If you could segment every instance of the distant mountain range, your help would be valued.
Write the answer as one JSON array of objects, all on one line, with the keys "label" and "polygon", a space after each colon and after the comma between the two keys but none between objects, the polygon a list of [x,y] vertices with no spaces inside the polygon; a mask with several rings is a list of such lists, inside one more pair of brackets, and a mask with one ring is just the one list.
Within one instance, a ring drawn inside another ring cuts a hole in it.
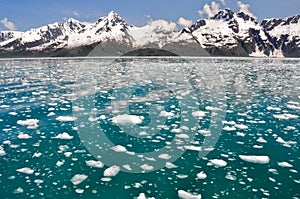
[{"label": "distant mountain range", "polygon": [[102,48],[101,55],[105,56],[108,55],[114,56],[123,54],[136,49],[160,49],[169,51],[183,55],[197,55],[200,47],[213,56],[243,56],[266,57],[300,57],[300,15],[290,17],[281,19],[266,19],[259,23],[252,17],[242,12],[236,13],[229,9],[219,11],[214,17],[197,20],[192,26],[180,30],[176,29],[170,25],[164,25],[165,22],[150,23],[142,27],[138,27],[129,24],[116,13],[112,12],[93,23],[83,22],[73,19],[69,19],[64,22],[58,22],[24,32],[14,31],[0,31],[0,57],[7,57],[42,56],[87,56],[95,47]]}]

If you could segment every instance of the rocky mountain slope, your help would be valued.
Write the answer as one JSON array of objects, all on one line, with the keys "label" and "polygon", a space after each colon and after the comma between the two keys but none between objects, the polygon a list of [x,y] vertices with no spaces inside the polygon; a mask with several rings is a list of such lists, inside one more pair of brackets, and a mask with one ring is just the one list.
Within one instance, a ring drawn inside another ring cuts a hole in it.
[{"label": "rocky mountain slope", "polygon": [[[83,22],[73,19],[69,19],[64,22],[58,22],[24,32],[10,31],[0,31],[0,56],[5,57],[36,56],[85,56],[90,53],[93,48],[98,48],[96,55],[111,56],[121,55],[130,51],[142,48],[151,49],[161,49],[173,52],[182,55],[207,55],[226,56],[292,57],[300,57],[300,15],[282,19],[271,19],[265,20],[260,24],[252,17],[242,12],[236,13],[229,9],[225,9],[209,19],[201,19],[197,21],[190,27],[180,30],[176,29],[176,24],[166,22],[162,20],[149,22],[146,26],[138,27],[129,24],[116,13],[112,12],[93,23]],[[207,52],[199,52],[204,49]]]}]

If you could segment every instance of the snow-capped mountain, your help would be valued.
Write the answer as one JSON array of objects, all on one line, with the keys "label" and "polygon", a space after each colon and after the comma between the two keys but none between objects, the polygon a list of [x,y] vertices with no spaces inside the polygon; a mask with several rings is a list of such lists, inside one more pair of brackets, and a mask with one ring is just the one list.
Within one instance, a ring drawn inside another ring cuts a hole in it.
[{"label": "snow-capped mountain", "polygon": [[[116,13],[112,11],[106,16],[102,17],[93,23],[87,22],[83,22],[73,19],[69,19],[64,22],[58,22],[24,32],[10,31],[0,31],[0,56],[84,56],[97,46],[100,55],[120,55],[136,49],[145,48],[169,50],[181,55],[199,55],[199,51],[203,48],[211,55],[236,56],[265,56],[274,57],[289,56],[300,57],[300,39],[299,16],[289,18],[264,20],[261,25],[252,17],[242,12],[236,13],[229,9],[225,9],[209,19],[201,19],[195,22],[191,27],[180,30],[177,28],[175,23],[168,22],[161,20],[150,21],[147,25],[140,27],[129,24]],[[110,54],[113,52],[118,54]]]},{"label": "snow-capped mountain", "polygon": [[261,24],[268,34],[268,38],[270,42],[274,45],[276,49],[280,50],[283,54],[284,56],[293,57],[300,57],[300,15],[296,15],[296,16],[280,19],[267,19],[263,20]]}]

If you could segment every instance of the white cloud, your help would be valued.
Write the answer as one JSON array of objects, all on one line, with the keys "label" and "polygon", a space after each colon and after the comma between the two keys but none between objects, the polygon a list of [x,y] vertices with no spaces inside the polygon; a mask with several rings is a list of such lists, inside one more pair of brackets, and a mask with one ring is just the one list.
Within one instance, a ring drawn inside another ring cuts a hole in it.
[{"label": "white cloud", "polygon": [[190,20],[188,20],[182,17],[179,18],[177,23],[182,26],[184,27],[188,27],[192,25],[192,21]]},{"label": "white cloud", "polygon": [[226,4],[225,0],[220,0],[221,4],[224,5]]},{"label": "white cloud", "polygon": [[79,17],[80,16],[78,12],[74,11],[73,10],[73,14],[77,17]]},{"label": "white cloud", "polygon": [[153,20],[152,19],[148,21],[148,24],[150,27],[164,29],[162,30],[169,31],[174,31],[176,28],[177,24],[173,22],[169,22],[165,20],[161,19],[155,20]]},{"label": "white cloud", "polygon": [[204,16],[211,17],[215,15],[219,12],[220,8],[220,4],[215,2],[216,1],[212,1],[211,4],[212,5],[205,4],[203,8],[203,9],[198,11],[199,15]]},{"label": "white cloud", "polygon": [[17,30],[17,27],[16,26],[13,22],[9,21],[6,17],[0,21],[0,23],[8,29],[12,31]]},{"label": "white cloud", "polygon": [[257,17],[250,11],[249,10],[250,5],[248,4],[246,4],[240,1],[237,2],[237,3],[240,10],[239,12],[245,12],[243,13],[247,14],[255,19],[257,19]]}]

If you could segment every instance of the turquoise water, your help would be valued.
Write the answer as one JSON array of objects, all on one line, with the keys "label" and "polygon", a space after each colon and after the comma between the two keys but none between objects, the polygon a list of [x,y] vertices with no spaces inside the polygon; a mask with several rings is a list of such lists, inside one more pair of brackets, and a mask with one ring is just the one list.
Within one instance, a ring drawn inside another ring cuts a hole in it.
[{"label": "turquoise water", "polygon": [[[117,59],[83,58],[81,59],[10,59],[0,60],[0,176],[1,198],[136,198],[143,192],[147,197],[162,198],[178,198],[178,191],[183,190],[191,194],[200,195],[204,198],[300,198],[300,158],[299,154],[300,132],[300,61],[296,59],[281,59],[187,58],[129,58]],[[115,172],[108,172],[108,168]]]}]

